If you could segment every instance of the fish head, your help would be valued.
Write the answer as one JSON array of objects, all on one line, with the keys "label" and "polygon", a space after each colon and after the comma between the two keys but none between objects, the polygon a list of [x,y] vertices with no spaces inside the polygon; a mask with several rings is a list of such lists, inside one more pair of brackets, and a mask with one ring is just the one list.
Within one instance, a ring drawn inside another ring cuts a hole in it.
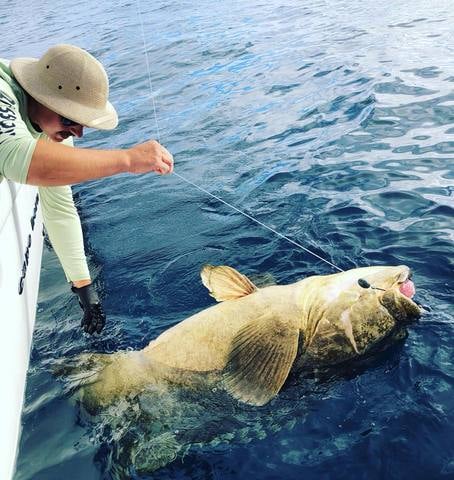
[{"label": "fish head", "polygon": [[358,275],[357,283],[359,287],[373,290],[379,303],[383,306],[398,324],[403,323],[408,323],[418,318],[421,314],[421,309],[414,301],[415,289],[410,268],[404,265],[399,266],[389,266],[371,267],[364,269],[357,269]]},{"label": "fish head", "polygon": [[307,341],[306,345],[305,360],[315,365],[334,364],[364,354],[376,344],[387,338],[396,338],[396,332],[405,333],[406,326],[421,315],[421,309],[413,300],[415,289],[408,266],[379,266],[354,269],[328,276],[314,278],[311,289],[305,297],[309,297],[307,315],[308,321],[304,329]]}]

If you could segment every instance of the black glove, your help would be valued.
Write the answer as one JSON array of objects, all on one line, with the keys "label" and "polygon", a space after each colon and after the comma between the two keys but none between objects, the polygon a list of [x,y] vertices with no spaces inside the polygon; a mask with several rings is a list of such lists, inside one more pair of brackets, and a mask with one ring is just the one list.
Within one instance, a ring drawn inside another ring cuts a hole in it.
[{"label": "black glove", "polygon": [[79,303],[84,313],[81,323],[81,326],[86,333],[93,334],[94,332],[99,333],[102,331],[106,322],[106,317],[98,296],[92,285],[91,284],[80,288],[72,287],[71,290],[79,296]]}]

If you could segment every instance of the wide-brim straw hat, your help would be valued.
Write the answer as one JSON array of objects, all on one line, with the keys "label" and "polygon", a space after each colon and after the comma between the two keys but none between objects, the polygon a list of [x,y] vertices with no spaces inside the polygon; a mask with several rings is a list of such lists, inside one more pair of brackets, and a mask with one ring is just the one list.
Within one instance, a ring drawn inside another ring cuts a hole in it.
[{"label": "wide-brim straw hat", "polygon": [[114,108],[108,100],[109,92],[109,84],[107,75],[101,63],[86,51],[73,45],[59,44],[49,49],[40,59],[30,58],[17,58],[12,60],[10,66],[17,81],[30,96],[49,109],[73,121],[85,126],[103,130],[109,130],[115,128],[118,123],[118,117]]}]

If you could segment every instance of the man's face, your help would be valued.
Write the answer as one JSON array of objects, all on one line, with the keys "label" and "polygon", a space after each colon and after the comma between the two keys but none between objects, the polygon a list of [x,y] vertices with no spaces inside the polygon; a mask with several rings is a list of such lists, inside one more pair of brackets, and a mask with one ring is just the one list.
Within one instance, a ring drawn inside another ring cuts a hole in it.
[{"label": "man's face", "polygon": [[31,121],[39,126],[40,129],[52,140],[56,142],[61,142],[70,136],[74,136],[80,138],[83,134],[83,126],[78,124],[69,126],[64,125],[61,116],[41,104],[37,104],[30,116]]}]

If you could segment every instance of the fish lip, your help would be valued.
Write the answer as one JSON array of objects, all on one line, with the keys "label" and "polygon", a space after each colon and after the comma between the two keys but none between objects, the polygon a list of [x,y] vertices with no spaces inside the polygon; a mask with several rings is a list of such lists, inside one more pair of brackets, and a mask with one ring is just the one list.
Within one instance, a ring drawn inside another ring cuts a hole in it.
[{"label": "fish lip", "polygon": [[391,288],[407,301],[411,303],[413,307],[415,307],[419,312],[418,319],[425,311],[417,301],[413,300],[414,296],[411,298],[403,294],[400,290],[400,286],[409,280],[412,280],[413,276],[413,272],[409,267],[405,267],[405,269],[400,275],[394,286]]},{"label": "fish lip", "polygon": [[412,298],[405,295],[400,291],[400,286],[402,285],[409,280],[411,281],[413,276],[413,273],[409,267],[405,267],[405,271],[401,273],[399,277],[392,289],[398,292],[398,294],[409,300],[414,304],[417,305],[412,299]]},{"label": "fish lip", "polygon": [[[417,321],[426,311],[417,303],[412,299],[404,295],[400,292],[398,288],[395,291],[400,295],[405,302],[409,303],[411,307],[410,309],[411,313],[406,315],[401,320],[403,325],[409,325],[417,322]],[[382,306],[386,309],[391,316],[395,316],[392,308],[391,310],[385,303],[381,302]],[[406,309],[408,312],[408,305]]]},{"label": "fish lip", "polygon": [[395,286],[398,287],[404,283],[408,280],[411,280],[413,276],[413,273],[410,268],[405,266],[405,270],[400,274]]},{"label": "fish lip", "polygon": [[419,303],[415,302],[414,300],[407,297],[405,298],[410,301],[413,306],[418,310],[418,314],[414,319],[413,317],[412,321],[416,321],[424,314],[422,313],[426,313],[426,310],[425,310],[421,307]]},{"label": "fish lip", "polygon": [[413,303],[419,308],[420,312],[420,316],[424,315],[422,314],[427,314],[431,312],[431,308],[429,306],[421,304],[418,300],[412,300]]}]

